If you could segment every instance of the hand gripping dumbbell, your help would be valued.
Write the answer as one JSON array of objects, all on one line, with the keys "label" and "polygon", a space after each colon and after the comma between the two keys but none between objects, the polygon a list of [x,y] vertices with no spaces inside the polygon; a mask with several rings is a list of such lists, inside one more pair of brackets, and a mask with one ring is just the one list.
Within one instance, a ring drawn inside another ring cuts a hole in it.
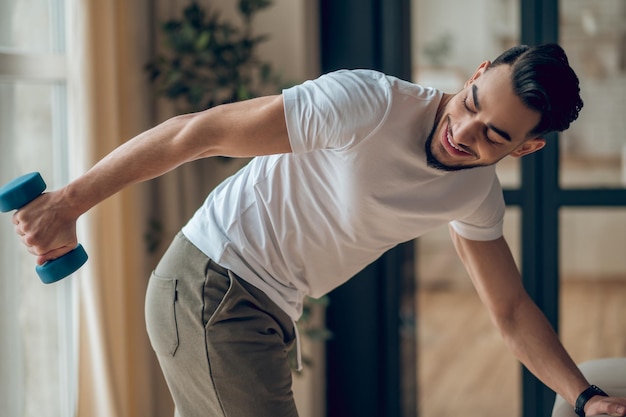
[{"label": "hand gripping dumbbell", "polygon": [[[41,176],[38,172],[33,172],[19,177],[0,187],[0,212],[6,212],[18,209],[26,205],[43,193],[46,188],[46,184]],[[80,268],[88,259],[87,253],[79,243],[76,248],[62,256],[53,260],[48,261],[42,265],[35,266],[36,272],[44,283],[49,284],[60,280],[70,275]]]}]

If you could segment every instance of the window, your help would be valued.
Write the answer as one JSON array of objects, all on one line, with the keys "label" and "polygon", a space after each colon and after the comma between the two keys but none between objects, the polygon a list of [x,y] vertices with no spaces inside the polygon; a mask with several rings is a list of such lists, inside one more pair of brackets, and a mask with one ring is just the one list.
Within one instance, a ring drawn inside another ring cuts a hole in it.
[{"label": "window", "polygon": [[[420,415],[448,417],[457,415],[486,417],[500,415],[519,416],[521,408],[521,371],[518,362],[505,345],[480,301],[450,239],[449,227],[445,225],[434,230],[416,240],[415,249],[417,288],[417,381]],[[412,0],[413,82],[436,87],[447,93],[454,93],[460,90],[484,60],[492,60],[505,50],[519,42],[520,24],[520,0],[487,0],[476,2]],[[520,227],[521,211],[516,207],[508,207],[505,217],[504,234],[518,263],[520,258]],[[518,189],[521,183],[519,158],[506,158],[497,164],[498,177],[504,188]]]},{"label": "window", "polygon": [[[67,123],[64,18],[65,4],[63,0],[3,0],[0,4],[0,160],[0,183],[4,183],[19,175],[39,170],[51,189],[67,182],[68,170],[66,132]],[[74,333],[72,315],[73,306],[70,279],[49,286],[41,283],[34,270],[34,258],[25,251],[14,234],[9,215],[3,215],[0,224],[0,387],[0,404],[5,415],[20,417],[39,416],[43,417],[74,416],[75,390],[75,362]]]},{"label": "window", "polygon": [[565,206],[559,212],[560,239],[561,243],[559,257],[560,272],[560,324],[562,340],[576,362],[582,362],[597,358],[626,355],[626,337],[623,324],[619,320],[626,311],[623,300],[626,295],[626,260],[623,255],[626,244],[626,209],[617,196],[626,194],[626,146],[622,135],[626,126],[624,99],[626,95],[626,46],[624,42],[626,9],[626,2],[618,0],[569,0],[559,2],[559,35],[562,44],[569,54],[571,63],[580,78],[581,92],[585,105],[578,120],[562,136],[560,150],[560,186],[581,202],[586,190],[596,188],[610,196],[601,207],[595,200],[585,207]]},{"label": "window", "polygon": [[571,65],[577,70],[581,85],[581,92],[585,105],[578,120],[561,136],[560,157],[560,185],[564,188],[585,188],[589,187],[612,188],[626,188],[626,146],[622,135],[626,127],[624,98],[626,94],[626,46],[624,42],[626,31],[623,21],[626,17],[626,2],[619,0],[573,0],[559,2],[560,24],[559,34],[561,43],[568,53]]}]

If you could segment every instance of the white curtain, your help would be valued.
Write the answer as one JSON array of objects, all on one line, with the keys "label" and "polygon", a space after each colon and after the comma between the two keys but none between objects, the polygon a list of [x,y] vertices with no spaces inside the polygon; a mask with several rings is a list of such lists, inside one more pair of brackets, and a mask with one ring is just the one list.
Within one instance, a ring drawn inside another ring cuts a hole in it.
[{"label": "white curtain", "polygon": [[[173,416],[173,407],[145,332],[143,309],[144,293],[151,261],[142,235],[146,227],[145,186],[135,186],[109,199],[90,211],[79,223],[79,238],[90,254],[90,260],[75,281],[78,288],[78,417]],[[68,10],[68,54],[70,121],[72,176],[78,175],[121,143],[151,126],[150,97],[146,75],[142,70],[150,54],[150,6],[147,0],[110,0],[102,1],[76,0]]]},{"label": "white curtain", "polygon": [[[144,298],[149,273],[173,237],[217,182],[241,165],[240,161],[205,160],[186,165],[156,180],[129,188],[95,207],[79,223],[79,238],[90,254],[90,260],[75,279],[78,296],[78,417],[172,417],[173,405],[145,331]],[[120,144],[157,123],[173,115],[165,103],[155,108],[144,66],[150,59],[158,22],[179,14],[186,2],[155,0],[105,0],[101,1],[75,0],[75,7],[68,9],[68,69],[71,81],[68,86],[71,118],[70,122],[72,177],[79,175]],[[149,252],[145,236],[148,232],[158,239],[158,245]],[[159,228],[150,227],[157,222]]]}]

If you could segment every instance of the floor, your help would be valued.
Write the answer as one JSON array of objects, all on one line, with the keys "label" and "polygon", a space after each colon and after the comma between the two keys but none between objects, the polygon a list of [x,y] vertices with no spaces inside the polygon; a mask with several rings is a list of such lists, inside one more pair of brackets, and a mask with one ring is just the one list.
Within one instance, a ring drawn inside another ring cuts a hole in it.
[{"label": "floor", "polygon": [[[420,417],[516,417],[520,415],[520,369],[516,360],[504,345],[499,335],[492,326],[485,310],[471,289],[450,290],[433,288],[418,290],[419,316],[419,391]],[[561,288],[561,337],[564,344],[577,363],[595,358],[626,355],[626,280],[616,281],[590,282],[579,281],[564,283]]]}]

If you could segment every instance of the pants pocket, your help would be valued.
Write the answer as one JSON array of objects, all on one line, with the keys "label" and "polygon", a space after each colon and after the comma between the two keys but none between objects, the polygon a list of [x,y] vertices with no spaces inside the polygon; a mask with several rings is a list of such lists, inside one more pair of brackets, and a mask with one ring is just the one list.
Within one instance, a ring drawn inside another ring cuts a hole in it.
[{"label": "pants pocket", "polygon": [[204,287],[204,300],[203,323],[206,328],[209,324],[214,322],[216,318],[215,317],[223,307],[230,295],[232,288],[232,279],[229,275],[225,275],[215,271],[210,271],[207,275]]},{"label": "pants pocket", "polygon": [[179,339],[176,315],[177,287],[178,282],[175,278],[162,277],[158,276],[153,272],[149,281],[146,296],[145,312],[147,332],[153,348],[157,354],[174,356],[179,345]]}]

